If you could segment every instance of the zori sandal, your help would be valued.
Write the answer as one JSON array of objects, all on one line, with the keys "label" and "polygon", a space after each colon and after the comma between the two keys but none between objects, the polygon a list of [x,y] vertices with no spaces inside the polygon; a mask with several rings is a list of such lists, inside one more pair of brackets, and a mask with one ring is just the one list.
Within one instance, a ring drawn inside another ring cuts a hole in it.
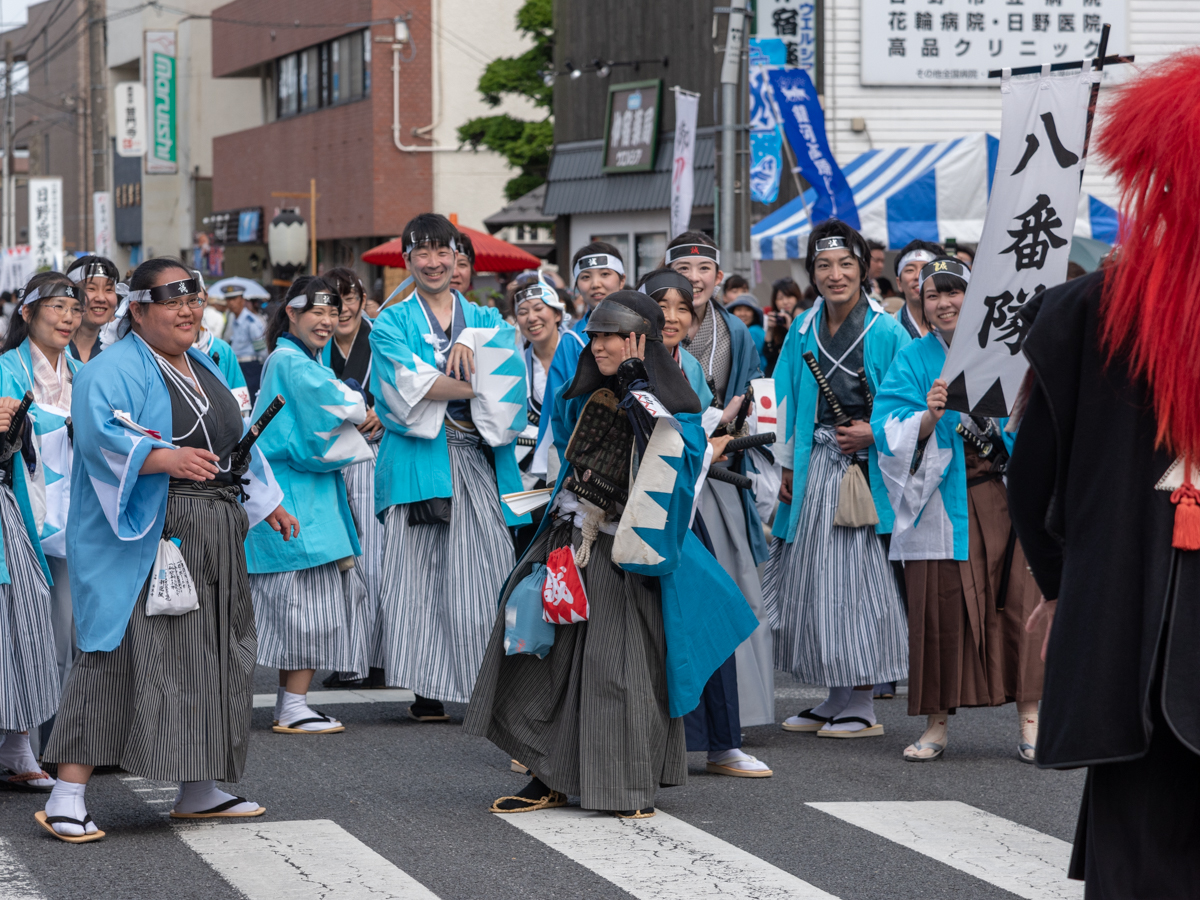
[{"label": "zori sandal", "polygon": [[105,831],[99,830],[93,833],[75,836],[62,834],[53,829],[53,824],[60,823],[77,825],[86,830],[86,826],[94,823],[89,814],[83,821],[71,817],[63,816],[47,816],[44,810],[35,813],[35,820],[52,835],[59,840],[70,843],[84,843],[99,840],[106,836]]}]

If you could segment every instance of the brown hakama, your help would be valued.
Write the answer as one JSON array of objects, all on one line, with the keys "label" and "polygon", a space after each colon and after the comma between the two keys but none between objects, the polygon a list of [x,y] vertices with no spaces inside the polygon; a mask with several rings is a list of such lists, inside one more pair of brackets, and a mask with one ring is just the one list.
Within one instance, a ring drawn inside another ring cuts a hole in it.
[{"label": "brown hakama", "polygon": [[1044,666],[1040,658],[1041,634],[1028,634],[1023,625],[1041,598],[1018,541],[1014,549],[1003,608],[997,609],[996,595],[1000,590],[1010,526],[1005,484],[999,477],[991,477],[991,462],[981,461],[972,447],[965,447],[968,490],[969,560],[907,560],[904,567],[907,590],[910,658],[908,715],[927,715],[962,707],[997,706],[1013,702],[1041,700]]}]

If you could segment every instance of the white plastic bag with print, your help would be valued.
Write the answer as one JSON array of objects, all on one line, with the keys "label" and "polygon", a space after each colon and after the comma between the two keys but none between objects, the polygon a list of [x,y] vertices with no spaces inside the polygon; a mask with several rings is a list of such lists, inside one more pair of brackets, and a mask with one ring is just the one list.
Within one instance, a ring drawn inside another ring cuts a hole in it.
[{"label": "white plastic bag with print", "polygon": [[180,551],[177,539],[162,539],[159,543],[157,554],[151,573],[146,605],[146,616],[165,615],[178,616],[199,609],[198,595],[189,571]]}]

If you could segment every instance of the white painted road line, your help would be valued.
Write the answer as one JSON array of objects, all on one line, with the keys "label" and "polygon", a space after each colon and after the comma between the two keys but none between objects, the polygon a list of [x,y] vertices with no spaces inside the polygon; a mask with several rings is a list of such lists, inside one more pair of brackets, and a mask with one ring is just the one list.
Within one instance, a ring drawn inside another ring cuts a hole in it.
[{"label": "white painted road line", "polygon": [[[313,691],[308,694],[308,701],[315,708],[325,705],[369,703],[414,702],[415,696],[411,690],[403,689],[369,689],[360,691],[354,690],[341,690]],[[253,708],[273,708],[276,700],[276,694],[254,694],[253,701]]]},{"label": "white painted road line", "polygon": [[498,816],[641,900],[692,900],[716,896],[728,900],[837,900],[837,898],[733,845],[660,811],[654,818],[639,820],[619,820],[610,815],[570,808]]},{"label": "white painted road line", "polygon": [[251,900],[437,900],[437,895],[330,820],[267,822],[252,820],[242,823],[228,822],[178,827],[174,831],[222,877]]},{"label": "white painted road line", "polygon": [[924,802],[816,802],[808,805],[941,862],[1028,900],[1077,900],[1083,896],[1083,883],[1066,879],[1066,871],[1071,853],[1071,844],[958,801],[928,801]]},{"label": "white painted road line", "polygon": [[161,816],[168,817],[174,805],[178,790],[178,784],[174,782],[161,782],[148,780],[135,775],[123,774],[117,777],[145,803],[158,811]]},{"label": "white painted road line", "polygon": [[45,900],[44,896],[36,887],[29,872],[18,860],[10,845],[4,838],[0,838],[0,898],[7,900]]}]

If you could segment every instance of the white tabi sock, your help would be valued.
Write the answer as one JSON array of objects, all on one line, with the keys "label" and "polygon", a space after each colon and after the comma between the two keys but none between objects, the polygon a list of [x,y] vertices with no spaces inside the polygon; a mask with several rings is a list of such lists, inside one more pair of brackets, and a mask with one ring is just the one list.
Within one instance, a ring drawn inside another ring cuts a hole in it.
[{"label": "white tabi sock", "polygon": [[825,727],[829,730],[850,732],[859,731],[876,724],[874,709],[873,689],[865,690],[851,690],[851,695],[844,709],[833,718],[857,717],[868,721],[869,725],[864,725],[860,722],[851,722],[838,725],[830,724]]},{"label": "white tabi sock", "polygon": [[[201,813],[212,809],[227,801],[235,799],[235,795],[219,790],[214,779],[204,781],[180,782],[174,809],[175,813]],[[225,810],[222,812],[234,813],[253,812],[259,808],[259,804],[253,801],[244,801]]]},{"label": "white tabi sock", "polygon": [[744,771],[768,771],[769,767],[764,763],[756,758],[747,754],[738,747],[730,750],[720,751],[709,751],[707,755],[707,762]]},{"label": "white tabi sock", "polygon": [[852,687],[830,687],[827,699],[812,710],[812,714],[828,718],[833,718],[839,716],[851,700]]},{"label": "white tabi sock", "polygon": [[[41,774],[42,770],[31,748],[28,733],[10,732],[0,741],[0,765],[17,775],[25,775],[33,773]],[[55,780],[48,777],[25,782],[29,785],[39,787],[52,787]]]},{"label": "white tabi sock", "polygon": [[[296,727],[292,724],[307,719],[320,719],[321,715],[313,710],[307,705],[307,694],[294,694],[285,692],[279,720],[280,725],[286,727]],[[298,727],[307,731],[320,731],[341,725],[339,721],[328,716],[325,722],[314,722]]]},{"label": "white tabi sock", "polygon": [[[58,779],[47,801],[45,809],[47,817],[66,816],[84,823],[88,817],[85,801],[86,784],[74,783]],[[82,836],[85,832],[84,828],[78,825],[58,822],[51,825],[57,833],[74,837]],[[86,828],[86,834],[95,833],[98,829],[94,823],[89,823]]]}]

